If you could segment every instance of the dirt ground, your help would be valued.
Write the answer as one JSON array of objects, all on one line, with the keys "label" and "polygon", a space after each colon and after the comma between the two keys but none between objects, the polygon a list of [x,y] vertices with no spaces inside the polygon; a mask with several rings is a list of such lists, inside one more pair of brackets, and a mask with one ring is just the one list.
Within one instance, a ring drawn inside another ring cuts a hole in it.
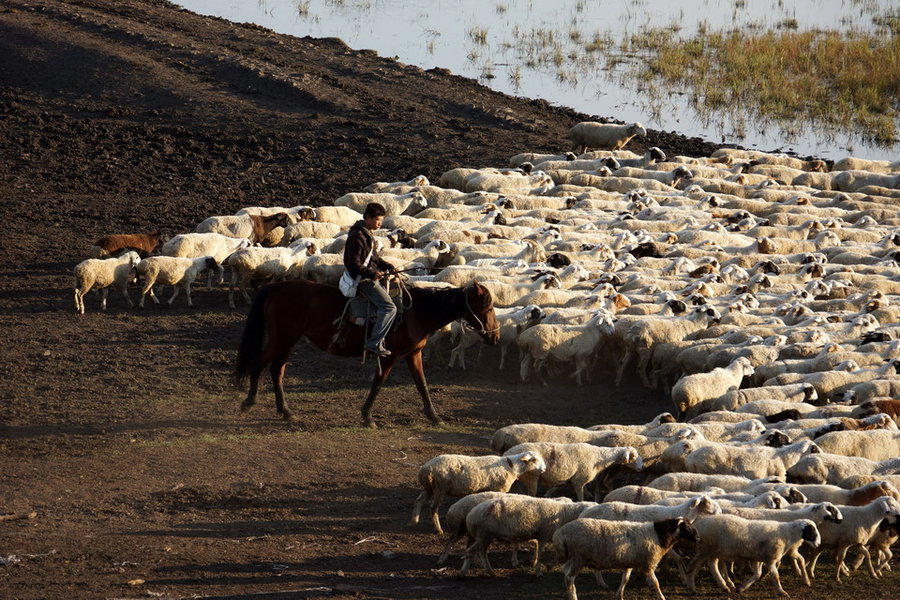
[{"label": "dirt ground", "polygon": [[[499,577],[455,578],[455,568],[435,568],[442,541],[425,528],[404,528],[415,495],[417,466],[438,453],[486,453],[489,432],[506,423],[529,420],[563,424],[645,421],[668,407],[667,401],[633,384],[617,389],[600,382],[581,388],[562,383],[546,388],[519,384],[514,371],[497,372],[497,357],[489,352],[473,371],[448,370],[441,350],[425,365],[438,410],[448,424],[428,427],[409,375],[396,371],[376,404],[377,431],[360,428],[359,410],[372,368],[299,345],[288,368],[287,393],[301,420],[295,425],[277,419],[269,391],[250,414],[239,414],[240,393],[229,386],[229,375],[246,309],[229,310],[222,290],[195,293],[196,307],[130,309],[114,294],[104,314],[95,295],[87,298],[87,315],[72,312],[72,269],[100,234],[161,229],[169,235],[190,231],[203,218],[251,205],[323,203],[375,181],[404,180],[421,173],[432,179],[451,167],[501,165],[517,151],[561,151],[567,127],[588,116],[542,102],[505,96],[442,70],[423,71],[331,40],[285,37],[257,27],[197,16],[157,0],[0,0],[0,215],[6,227],[0,239],[0,552],[0,599],[139,598],[560,598],[564,592],[558,571],[539,579],[498,557]],[[786,573],[786,588],[800,598],[896,598],[896,576],[875,585],[863,574],[833,588],[828,566],[810,590]],[[660,131],[640,143],[683,154],[708,154],[714,145]],[[670,599],[691,596],[667,573],[662,583]],[[720,597],[707,578],[698,597]],[[583,593],[597,589],[587,574],[578,582]],[[763,583],[749,597],[769,597],[772,588]],[[628,597],[650,597],[639,582]]]}]

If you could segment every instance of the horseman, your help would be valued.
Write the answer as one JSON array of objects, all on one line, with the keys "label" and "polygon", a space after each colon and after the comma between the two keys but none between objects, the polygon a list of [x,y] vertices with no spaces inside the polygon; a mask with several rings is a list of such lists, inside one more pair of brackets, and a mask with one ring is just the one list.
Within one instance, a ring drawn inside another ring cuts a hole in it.
[{"label": "horseman", "polygon": [[373,232],[381,227],[386,211],[380,203],[370,203],[366,206],[362,219],[354,224],[349,230],[344,251],[343,260],[346,273],[357,283],[357,292],[373,304],[376,310],[376,319],[365,345],[365,350],[379,357],[385,357],[391,354],[384,346],[384,340],[397,313],[397,308],[381,283],[395,268],[378,256]]}]

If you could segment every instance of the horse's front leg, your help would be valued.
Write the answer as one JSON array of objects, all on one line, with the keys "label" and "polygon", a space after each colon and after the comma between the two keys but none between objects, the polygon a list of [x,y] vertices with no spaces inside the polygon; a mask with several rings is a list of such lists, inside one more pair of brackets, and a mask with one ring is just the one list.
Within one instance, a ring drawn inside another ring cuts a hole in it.
[{"label": "horse's front leg", "polygon": [[368,396],[361,410],[365,426],[374,429],[378,427],[371,415],[372,406],[376,397],[380,390],[382,384],[391,371],[396,361],[396,356],[392,354],[393,355],[380,359],[376,356],[376,361],[380,360],[380,369],[376,369]]},{"label": "horse's front leg", "polygon": [[415,384],[423,402],[423,409],[426,416],[433,424],[438,425],[444,423],[436,414],[430,397],[425,378],[422,359],[421,349],[405,357],[407,365],[413,377]]}]

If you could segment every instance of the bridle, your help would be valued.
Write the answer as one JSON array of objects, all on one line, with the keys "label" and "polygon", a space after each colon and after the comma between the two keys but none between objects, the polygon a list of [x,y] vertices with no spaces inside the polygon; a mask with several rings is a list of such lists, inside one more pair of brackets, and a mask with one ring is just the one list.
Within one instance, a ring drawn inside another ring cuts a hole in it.
[{"label": "bridle", "polygon": [[487,334],[499,331],[500,329],[499,322],[497,327],[489,330],[485,327],[485,325],[471,307],[468,296],[468,289],[474,289],[474,284],[463,289],[466,308],[468,312],[478,324],[479,328],[477,329],[471,326],[471,324],[467,323],[465,319],[465,315],[457,321],[463,326],[467,327],[479,334]]}]

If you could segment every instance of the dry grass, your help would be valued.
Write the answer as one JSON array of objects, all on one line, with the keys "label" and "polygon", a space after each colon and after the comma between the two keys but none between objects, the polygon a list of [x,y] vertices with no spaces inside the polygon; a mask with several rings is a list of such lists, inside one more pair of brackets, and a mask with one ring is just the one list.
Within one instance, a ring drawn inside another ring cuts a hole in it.
[{"label": "dry grass", "polygon": [[740,32],[701,32],[687,39],[679,39],[671,29],[653,29],[631,36],[622,45],[623,53],[643,55],[643,60],[632,70],[639,76],[653,81],[679,85],[693,94],[699,111],[719,111],[738,105],[785,126],[799,120],[821,122],[859,131],[864,138],[879,144],[896,143],[900,89],[900,17],[886,20],[885,35],[859,32],[797,32],[789,29],[754,33]]}]

